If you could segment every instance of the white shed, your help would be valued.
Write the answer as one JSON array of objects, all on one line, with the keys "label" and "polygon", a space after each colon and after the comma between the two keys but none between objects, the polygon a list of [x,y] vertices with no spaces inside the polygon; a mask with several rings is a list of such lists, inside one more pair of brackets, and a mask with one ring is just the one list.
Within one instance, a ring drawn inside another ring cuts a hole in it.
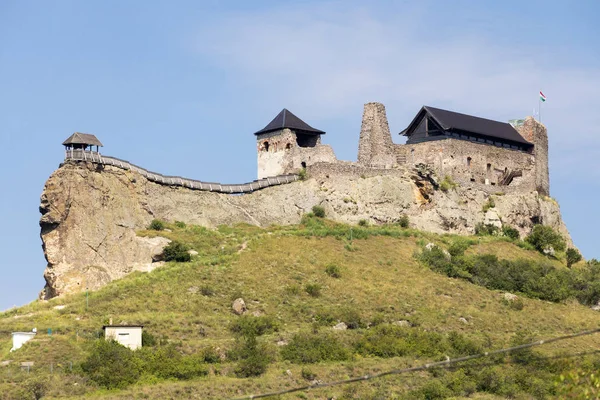
[{"label": "white shed", "polygon": [[105,325],[103,328],[106,340],[114,340],[123,345],[133,350],[135,350],[142,347],[142,332],[143,326],[139,325]]},{"label": "white shed", "polygon": [[34,332],[13,332],[12,335],[13,342],[13,346],[10,351],[14,351],[22,347],[24,343],[25,343],[35,337],[36,333]]}]

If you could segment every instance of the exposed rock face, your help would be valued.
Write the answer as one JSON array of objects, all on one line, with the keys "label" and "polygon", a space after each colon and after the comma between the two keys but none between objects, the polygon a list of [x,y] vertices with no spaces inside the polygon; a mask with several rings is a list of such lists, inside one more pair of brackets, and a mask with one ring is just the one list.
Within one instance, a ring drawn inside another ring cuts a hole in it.
[{"label": "exposed rock face", "polygon": [[[156,257],[169,241],[161,238],[150,239],[138,237],[136,231],[147,227],[153,218],[212,227],[243,222],[263,226],[274,224],[295,224],[315,205],[324,206],[328,218],[342,222],[354,224],[364,218],[375,224],[397,222],[404,213],[409,216],[412,227],[434,232],[473,233],[476,224],[484,221],[483,207],[490,195],[476,187],[460,186],[446,193],[435,189],[424,202],[413,172],[404,169],[389,169],[385,170],[363,169],[353,164],[317,165],[308,168],[309,180],[267,188],[251,194],[237,196],[166,186],[151,182],[137,173],[110,166],[103,167],[96,164],[70,162],[55,171],[46,184],[41,199],[41,236],[48,265],[44,274],[47,284],[40,297],[49,298],[68,293],[97,288],[137,270],[152,270]],[[536,192],[494,196],[494,211],[502,223],[515,227],[525,236],[535,223],[543,223],[558,230],[571,242],[556,202],[538,196]]]}]

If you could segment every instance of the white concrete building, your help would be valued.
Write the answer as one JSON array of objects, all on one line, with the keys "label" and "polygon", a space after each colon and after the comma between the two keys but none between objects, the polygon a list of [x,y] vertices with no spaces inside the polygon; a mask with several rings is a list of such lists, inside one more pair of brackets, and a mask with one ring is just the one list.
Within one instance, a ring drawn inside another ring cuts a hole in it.
[{"label": "white concrete building", "polygon": [[36,333],[34,332],[13,332],[12,335],[13,342],[13,346],[10,351],[14,351],[22,347],[24,343],[25,343],[35,337]]},{"label": "white concrete building", "polygon": [[123,345],[133,350],[135,350],[142,347],[142,334],[143,326],[139,325],[107,325],[103,327],[106,340],[114,340]]}]

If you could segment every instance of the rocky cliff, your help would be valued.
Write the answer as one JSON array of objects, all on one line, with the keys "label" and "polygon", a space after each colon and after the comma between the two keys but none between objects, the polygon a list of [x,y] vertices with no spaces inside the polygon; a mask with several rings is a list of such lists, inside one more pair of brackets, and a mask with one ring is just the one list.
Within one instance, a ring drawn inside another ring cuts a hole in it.
[{"label": "rocky cliff", "polygon": [[[44,273],[47,284],[39,297],[49,298],[72,292],[98,288],[133,271],[152,269],[152,257],[161,252],[167,241],[161,238],[149,239],[136,236],[136,231],[147,227],[153,218],[212,227],[243,222],[263,226],[274,224],[295,224],[315,205],[323,205],[329,219],[354,224],[363,218],[375,224],[395,222],[404,214],[409,215],[412,227],[428,231],[470,234],[477,223],[508,224],[517,228],[524,236],[536,222],[554,227],[570,241],[569,234],[561,218],[558,204],[551,199],[538,196],[537,192],[512,194],[491,194],[483,188],[461,185],[447,191],[435,190],[427,177],[408,169],[379,170],[363,168],[355,164],[315,165],[308,168],[308,179],[243,195],[231,195],[163,185],[151,182],[136,172],[94,163],[68,162],[53,173],[46,183],[41,199],[41,236],[48,265]],[[484,213],[483,207],[491,197],[495,206]]]}]

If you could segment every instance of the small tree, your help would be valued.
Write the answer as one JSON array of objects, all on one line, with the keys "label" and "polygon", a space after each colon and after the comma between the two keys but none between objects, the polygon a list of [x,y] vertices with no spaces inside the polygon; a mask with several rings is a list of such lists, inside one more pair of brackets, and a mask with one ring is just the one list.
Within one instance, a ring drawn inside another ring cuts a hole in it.
[{"label": "small tree", "polygon": [[551,227],[542,225],[535,225],[532,230],[530,234],[526,239],[526,241],[535,247],[539,252],[543,252],[551,246],[555,251],[564,251],[566,247],[566,243],[560,234],[554,231]]},{"label": "small tree", "polygon": [[567,267],[571,269],[572,265],[582,260],[582,256],[578,250],[574,248],[568,248],[566,252],[566,255]]},{"label": "small tree", "polygon": [[172,241],[164,248],[163,252],[165,261],[188,262],[191,260],[191,256],[188,252],[188,247],[181,243],[176,241]]}]

